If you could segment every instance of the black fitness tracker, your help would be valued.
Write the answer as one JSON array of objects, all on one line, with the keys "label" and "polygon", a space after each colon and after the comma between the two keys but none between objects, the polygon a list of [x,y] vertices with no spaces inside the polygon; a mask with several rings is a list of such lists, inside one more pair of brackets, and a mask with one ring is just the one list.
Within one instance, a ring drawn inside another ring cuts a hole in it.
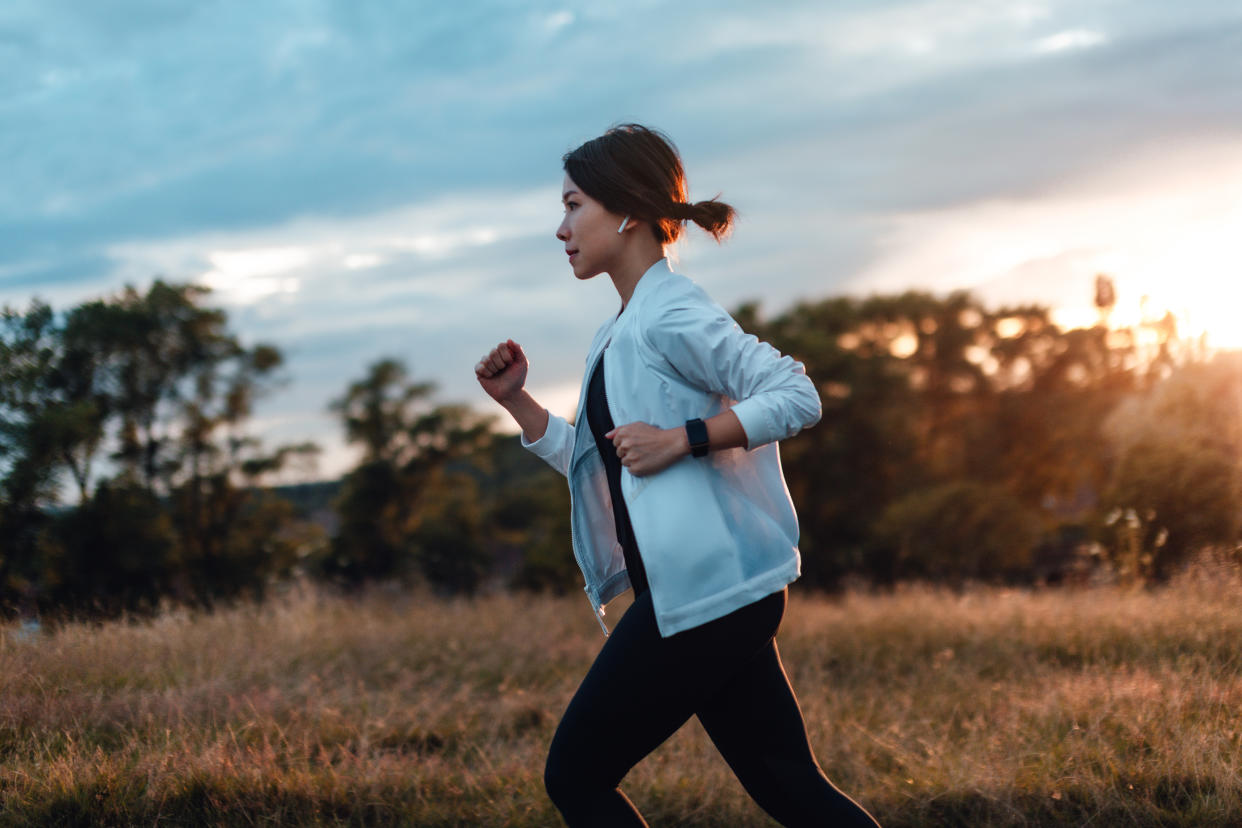
[{"label": "black fitness tracker", "polygon": [[685,421],[685,425],[692,456],[697,457],[702,457],[708,454],[709,442],[707,427],[702,419],[696,418]]}]

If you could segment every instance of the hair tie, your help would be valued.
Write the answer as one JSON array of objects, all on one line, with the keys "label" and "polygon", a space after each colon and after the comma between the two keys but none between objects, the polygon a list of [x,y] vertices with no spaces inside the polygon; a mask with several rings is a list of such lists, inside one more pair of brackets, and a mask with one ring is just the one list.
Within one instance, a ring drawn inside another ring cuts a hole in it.
[{"label": "hair tie", "polygon": [[672,217],[679,220],[684,221],[692,220],[696,212],[693,204],[686,202],[674,202],[673,206]]}]

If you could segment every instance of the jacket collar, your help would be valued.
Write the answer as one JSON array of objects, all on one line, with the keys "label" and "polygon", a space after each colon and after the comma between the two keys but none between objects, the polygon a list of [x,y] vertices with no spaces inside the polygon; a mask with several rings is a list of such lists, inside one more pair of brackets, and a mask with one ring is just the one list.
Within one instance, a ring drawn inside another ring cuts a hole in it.
[{"label": "jacket collar", "polygon": [[586,393],[591,372],[598,356],[610,342],[612,333],[622,321],[630,319],[636,311],[631,311],[644,297],[657,291],[661,282],[674,273],[667,257],[663,257],[646,270],[636,284],[629,301],[621,312],[605,321],[598,330],[587,358],[588,369],[584,374],[579,399],[579,421],[585,408]]},{"label": "jacket collar", "polygon": [[632,308],[647,294],[656,290],[664,277],[673,272],[669,259],[665,256],[658,260],[645,271],[636,284],[629,301],[621,312],[615,318],[616,322],[626,318]]}]

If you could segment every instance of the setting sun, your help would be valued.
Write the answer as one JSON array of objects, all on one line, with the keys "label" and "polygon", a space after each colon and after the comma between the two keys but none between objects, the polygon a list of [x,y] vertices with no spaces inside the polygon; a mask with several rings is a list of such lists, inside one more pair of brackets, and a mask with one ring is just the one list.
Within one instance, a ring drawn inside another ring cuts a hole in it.
[{"label": "setting sun", "polygon": [[853,281],[859,290],[895,290],[912,285],[939,291],[966,286],[991,304],[1037,303],[1051,308],[1054,321],[1063,328],[1088,327],[1100,321],[1093,294],[1094,278],[1101,273],[1113,279],[1118,297],[1109,323],[1120,328],[1160,319],[1170,312],[1176,317],[1180,337],[1195,338],[1205,334],[1210,348],[1242,348],[1242,191],[1242,161],[1231,144],[1201,144],[1164,148],[1161,153],[1137,153],[1060,188],[1021,199],[992,200],[900,215],[891,220],[884,252]]}]

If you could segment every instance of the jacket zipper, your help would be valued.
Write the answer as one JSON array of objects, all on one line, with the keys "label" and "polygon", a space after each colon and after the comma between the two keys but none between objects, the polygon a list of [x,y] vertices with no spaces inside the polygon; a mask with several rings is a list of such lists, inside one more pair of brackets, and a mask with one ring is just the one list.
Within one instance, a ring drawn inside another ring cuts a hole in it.
[{"label": "jacket zipper", "polygon": [[[606,638],[610,633],[603,619],[604,615],[604,609],[602,605],[598,605],[592,596],[590,584],[585,584],[584,589],[588,602],[592,609]],[[580,567],[585,573],[586,569],[582,564],[582,559],[578,551],[577,541],[573,528],[573,521],[571,517],[570,525],[571,537],[571,546]],[[573,497],[571,488],[571,516],[573,507]]]},{"label": "jacket zipper", "polygon": [[[573,527],[574,499],[572,481],[576,466],[571,459],[569,482],[571,513],[570,527],[571,537],[571,546],[580,569],[584,572],[584,577],[588,568],[583,565],[583,558],[580,554],[577,539]],[[606,638],[610,634],[604,620],[604,607],[596,603],[596,599],[591,595],[591,587],[589,583],[583,587],[588,601]],[[589,422],[585,422],[586,412],[584,405],[575,424],[576,428],[584,425],[589,429]],[[589,378],[602,358],[608,344],[606,344],[593,364],[588,375],[588,389],[589,387]],[[607,405],[607,396],[605,387],[605,401]]]}]

